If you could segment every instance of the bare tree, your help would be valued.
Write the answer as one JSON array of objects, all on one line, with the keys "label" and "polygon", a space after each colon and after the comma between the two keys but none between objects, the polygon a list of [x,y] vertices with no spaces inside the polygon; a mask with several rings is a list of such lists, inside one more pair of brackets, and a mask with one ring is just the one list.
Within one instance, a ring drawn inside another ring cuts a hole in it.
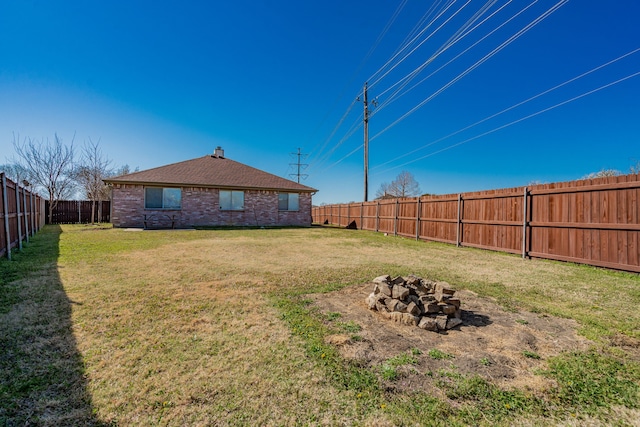
[{"label": "bare tree", "polygon": [[21,183],[25,180],[31,182],[32,180],[29,171],[23,168],[20,164],[14,163],[8,163],[6,164],[0,165],[0,171],[4,172],[7,177],[8,178],[17,183]]},{"label": "bare tree", "polygon": [[630,170],[629,172],[633,174],[640,174],[640,161],[637,161],[636,163],[630,166]]},{"label": "bare tree", "polygon": [[384,199],[393,198],[397,197],[396,196],[390,193],[390,184],[386,182],[382,182],[379,188],[376,192],[375,198],[379,200]]},{"label": "bare tree", "polygon": [[102,180],[112,175],[111,166],[111,161],[103,155],[99,145],[99,141],[95,143],[89,138],[89,142],[85,143],[82,150],[81,160],[76,170],[77,179],[84,193],[86,198],[92,202],[91,215],[91,221],[94,222],[95,218],[96,204],[109,199],[110,195],[110,189]]},{"label": "bare tree", "polygon": [[63,144],[62,139],[55,133],[53,141],[40,141],[26,137],[22,143],[14,133],[13,146],[19,158],[14,163],[28,172],[32,182],[36,187],[45,191],[48,195],[50,205],[49,218],[50,224],[52,219],[52,213],[60,200],[70,197],[74,190],[75,179],[74,172],[74,153],[73,138],[70,145]]},{"label": "bare tree", "polygon": [[608,177],[613,177],[618,176],[623,174],[619,171],[614,169],[603,169],[601,170],[584,176],[580,179],[590,179]]},{"label": "bare tree", "polygon": [[393,198],[414,197],[420,195],[421,190],[418,183],[410,172],[406,171],[402,171],[391,184],[382,183],[379,189],[376,193],[376,198],[380,199],[389,198]]}]

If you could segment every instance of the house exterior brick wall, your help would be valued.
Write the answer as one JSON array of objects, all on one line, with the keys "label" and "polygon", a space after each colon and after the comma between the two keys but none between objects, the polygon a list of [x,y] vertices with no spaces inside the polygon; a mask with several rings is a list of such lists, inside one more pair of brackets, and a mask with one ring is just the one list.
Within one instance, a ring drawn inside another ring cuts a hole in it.
[{"label": "house exterior brick wall", "polygon": [[144,185],[126,184],[113,184],[111,221],[115,227],[129,227],[140,228],[144,227],[146,218],[148,227],[164,227],[171,226],[173,221],[176,228],[199,226],[310,226],[312,221],[311,211],[312,205],[312,193],[304,192],[299,193],[299,211],[278,211],[278,191],[270,190],[244,190],[244,211],[228,211],[220,209],[219,200],[219,189],[215,188],[193,187],[181,187],[181,209],[177,210],[169,209],[144,209]]}]

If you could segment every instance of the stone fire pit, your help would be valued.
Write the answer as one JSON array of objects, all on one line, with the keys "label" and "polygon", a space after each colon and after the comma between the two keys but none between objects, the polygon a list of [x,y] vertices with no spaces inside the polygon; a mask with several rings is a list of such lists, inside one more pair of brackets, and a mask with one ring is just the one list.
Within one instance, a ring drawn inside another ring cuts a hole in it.
[{"label": "stone fire pit", "polygon": [[394,321],[409,325],[413,325],[426,330],[438,332],[454,328],[462,323],[460,306],[461,302],[459,298],[455,297],[455,290],[446,282],[436,282],[414,276],[392,278],[388,274],[374,279],[373,291],[366,299],[369,309],[377,311],[384,316]]}]

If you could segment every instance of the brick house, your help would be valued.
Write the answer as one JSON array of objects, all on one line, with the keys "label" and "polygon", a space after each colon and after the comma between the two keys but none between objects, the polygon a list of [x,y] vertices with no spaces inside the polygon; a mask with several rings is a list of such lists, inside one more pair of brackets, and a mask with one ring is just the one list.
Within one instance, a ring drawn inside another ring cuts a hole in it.
[{"label": "brick house", "polygon": [[311,226],[312,195],[317,190],[226,158],[222,149],[217,147],[214,154],[194,159],[103,180],[112,187],[111,221],[115,227],[134,227],[143,228],[210,226]]}]

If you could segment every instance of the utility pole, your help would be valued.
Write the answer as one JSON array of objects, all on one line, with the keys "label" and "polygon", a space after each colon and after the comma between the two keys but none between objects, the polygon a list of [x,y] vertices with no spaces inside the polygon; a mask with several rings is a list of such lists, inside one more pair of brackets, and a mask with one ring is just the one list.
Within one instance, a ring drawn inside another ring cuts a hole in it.
[{"label": "utility pole", "polygon": [[291,177],[297,177],[297,183],[300,183],[300,178],[306,179],[308,176],[308,174],[301,174],[301,170],[304,170],[309,165],[301,163],[301,158],[306,157],[306,154],[302,154],[300,148],[298,148],[296,153],[290,153],[291,155],[296,156],[297,156],[297,162],[295,163],[290,163],[290,166],[296,166],[297,168],[297,173],[293,173],[288,175]]},{"label": "utility pole", "polygon": [[368,200],[368,147],[369,143],[368,132],[368,125],[369,115],[368,102],[367,85],[365,81],[363,93],[364,115],[364,201],[367,202]]}]

